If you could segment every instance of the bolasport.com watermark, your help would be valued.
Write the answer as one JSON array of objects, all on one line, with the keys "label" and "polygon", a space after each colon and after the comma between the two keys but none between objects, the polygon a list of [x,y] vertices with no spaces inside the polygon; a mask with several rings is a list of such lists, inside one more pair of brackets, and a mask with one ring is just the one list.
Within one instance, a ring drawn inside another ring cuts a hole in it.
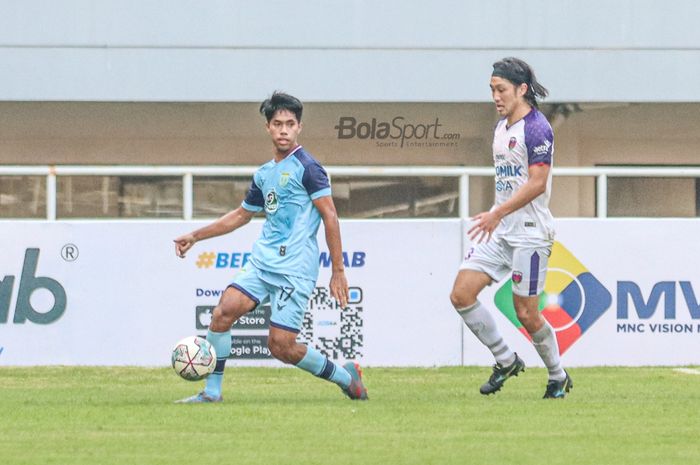
[{"label": "bolasport.com watermark", "polygon": [[425,122],[413,122],[402,116],[397,116],[388,121],[381,120],[375,117],[364,121],[352,116],[340,116],[336,126],[337,136],[339,140],[355,139],[375,141],[378,147],[397,147],[401,148],[408,147],[456,147],[461,137],[460,133],[445,131],[439,118]]}]

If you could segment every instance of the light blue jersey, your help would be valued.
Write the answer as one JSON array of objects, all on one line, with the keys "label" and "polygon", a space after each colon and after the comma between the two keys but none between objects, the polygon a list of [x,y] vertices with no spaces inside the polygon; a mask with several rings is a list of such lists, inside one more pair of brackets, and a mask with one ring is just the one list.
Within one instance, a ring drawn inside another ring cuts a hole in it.
[{"label": "light blue jersey", "polygon": [[261,235],[253,247],[251,262],[259,269],[283,275],[293,276],[316,281],[319,269],[319,252],[316,237],[322,216],[311,201],[332,194],[327,174],[318,161],[299,146],[280,162],[270,161],[259,168],[254,175],[252,184],[242,205],[244,209],[254,212],[265,210],[266,219]]}]

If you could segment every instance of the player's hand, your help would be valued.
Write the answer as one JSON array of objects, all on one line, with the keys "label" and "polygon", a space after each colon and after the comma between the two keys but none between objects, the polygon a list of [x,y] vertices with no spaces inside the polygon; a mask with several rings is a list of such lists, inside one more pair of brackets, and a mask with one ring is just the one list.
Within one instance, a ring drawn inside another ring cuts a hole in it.
[{"label": "player's hand", "polygon": [[329,285],[331,294],[340,304],[343,309],[347,308],[349,290],[347,280],[343,270],[339,271],[333,271]]},{"label": "player's hand", "polygon": [[181,258],[184,258],[186,253],[197,241],[193,234],[190,233],[174,239],[176,255]]},{"label": "player's hand", "polygon": [[493,233],[501,221],[501,217],[493,211],[489,211],[480,213],[473,217],[474,225],[469,229],[467,234],[472,242],[480,243],[485,240],[487,242],[490,240]]}]

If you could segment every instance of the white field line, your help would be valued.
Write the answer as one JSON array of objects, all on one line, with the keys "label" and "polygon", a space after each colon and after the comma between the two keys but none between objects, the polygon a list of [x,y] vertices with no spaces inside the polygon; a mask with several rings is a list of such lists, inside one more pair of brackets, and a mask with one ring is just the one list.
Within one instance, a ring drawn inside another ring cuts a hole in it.
[{"label": "white field line", "polygon": [[700,369],[686,368],[674,368],[673,370],[680,373],[694,375],[700,375]]}]

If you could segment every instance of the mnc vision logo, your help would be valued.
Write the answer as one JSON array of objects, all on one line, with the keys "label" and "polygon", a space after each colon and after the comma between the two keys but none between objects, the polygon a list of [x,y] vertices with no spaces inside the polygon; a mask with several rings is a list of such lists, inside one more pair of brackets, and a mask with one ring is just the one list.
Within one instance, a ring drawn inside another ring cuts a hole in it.
[{"label": "mnc vision logo", "polygon": [[[545,318],[555,330],[561,355],[566,351],[611,307],[612,299],[610,292],[585,267],[576,257],[559,242],[554,242],[543,293],[540,296],[540,310]],[[512,298],[512,283],[509,279],[497,292],[494,299],[497,307],[527,338],[532,339],[517,318]]]}]

